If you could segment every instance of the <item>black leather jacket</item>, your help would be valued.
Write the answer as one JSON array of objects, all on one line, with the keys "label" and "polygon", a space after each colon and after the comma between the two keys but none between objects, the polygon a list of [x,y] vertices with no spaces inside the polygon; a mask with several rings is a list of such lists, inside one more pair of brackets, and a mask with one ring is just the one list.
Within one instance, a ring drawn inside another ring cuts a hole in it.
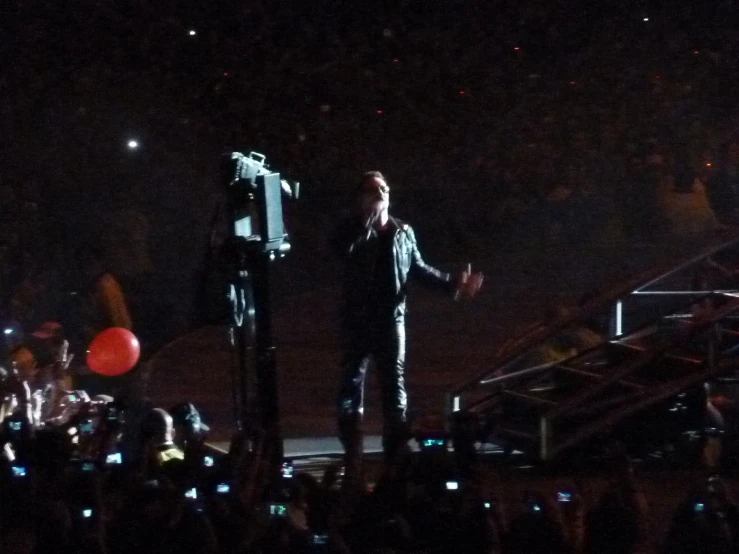
[{"label": "black leather jacket", "polygon": [[[403,317],[406,312],[407,284],[410,276],[427,286],[452,293],[455,287],[451,274],[440,271],[425,263],[418,249],[416,238],[411,226],[391,216],[387,225],[391,225],[393,254],[393,264],[395,288],[394,318]],[[345,261],[344,284],[342,317],[354,319],[360,314],[354,312],[361,303],[366,292],[358,289],[358,283],[362,282],[357,272],[364,271],[365,267],[360,267],[353,254],[367,237],[368,231],[359,218],[346,218],[339,224],[332,238],[332,246],[335,253]]]}]

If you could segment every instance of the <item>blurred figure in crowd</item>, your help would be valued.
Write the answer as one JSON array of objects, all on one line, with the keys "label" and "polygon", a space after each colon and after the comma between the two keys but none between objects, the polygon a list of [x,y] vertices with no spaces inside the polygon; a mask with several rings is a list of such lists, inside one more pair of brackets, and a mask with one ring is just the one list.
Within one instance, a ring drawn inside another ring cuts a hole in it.
[{"label": "blurred figure in crowd", "polygon": [[184,452],[175,444],[174,439],[175,431],[172,417],[166,410],[159,408],[152,408],[145,417],[141,426],[141,432],[140,437],[142,445],[152,444],[156,450],[156,455],[157,461],[161,464],[174,459],[184,460]]},{"label": "blurred figure in crowd", "polygon": [[686,496],[674,514],[662,550],[663,554],[695,554],[707,552],[719,554],[728,554],[735,551],[737,536],[737,506],[731,497],[725,484],[719,477],[711,477],[706,482],[696,486]]},{"label": "blurred figure in crowd", "polygon": [[628,554],[641,551],[650,541],[646,498],[636,478],[631,460],[625,457],[616,460],[613,477],[609,486],[596,505],[586,516],[585,553],[590,554],[600,553],[617,554]]},{"label": "blurred figure in crowd", "polygon": [[525,494],[524,503],[524,512],[514,519],[511,523],[506,541],[506,547],[504,551],[510,554],[569,554],[572,550],[568,541],[566,528],[556,505],[540,494],[530,492]]},{"label": "blurred figure in crowd", "polygon": [[93,373],[85,366],[83,353],[87,351],[89,345],[100,332],[108,328],[117,327],[132,330],[133,324],[124,293],[120,284],[116,278],[106,267],[102,253],[97,246],[91,245],[79,249],[76,259],[76,266],[72,268],[72,276],[73,290],[67,294],[60,308],[60,317],[70,344],[70,351],[78,355],[77,363],[71,367],[76,388],[87,390],[90,395],[101,393],[108,394],[118,398],[126,393],[121,389],[127,385],[132,378],[131,373],[118,377],[101,377]]},{"label": "blurred figure in crowd", "polygon": [[175,405],[168,411],[172,417],[174,426],[174,440],[178,447],[184,451],[187,444],[191,442],[199,443],[204,437],[206,433],[210,431],[210,427],[203,422],[199,412],[193,404],[185,402]]},{"label": "blurred figure in crowd", "polygon": [[[90,246],[80,250],[77,258],[78,262],[76,288],[71,294],[77,318],[79,338],[82,346],[86,347],[97,334],[106,328],[119,327],[132,330],[133,326],[132,320],[123,291],[117,279],[107,268],[101,251],[96,246]],[[70,325],[64,328],[71,329]]]}]

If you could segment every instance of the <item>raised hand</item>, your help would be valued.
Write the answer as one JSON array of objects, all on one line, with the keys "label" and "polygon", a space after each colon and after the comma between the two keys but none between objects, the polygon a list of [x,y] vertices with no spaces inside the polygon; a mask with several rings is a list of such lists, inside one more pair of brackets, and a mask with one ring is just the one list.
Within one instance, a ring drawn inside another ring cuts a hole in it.
[{"label": "raised hand", "polygon": [[68,354],[69,344],[68,340],[64,340],[59,350],[58,354],[57,361],[62,371],[66,371],[69,367],[74,358],[74,354]]},{"label": "raised hand", "polygon": [[11,369],[11,375],[8,381],[8,391],[15,395],[19,404],[28,405],[31,400],[31,389],[27,380],[22,378],[18,370],[17,363],[13,361]]},{"label": "raised hand", "polygon": [[474,273],[472,272],[471,263],[468,263],[466,268],[457,276],[457,289],[455,295],[455,299],[464,298],[472,298],[480,291],[484,277],[481,272]]}]

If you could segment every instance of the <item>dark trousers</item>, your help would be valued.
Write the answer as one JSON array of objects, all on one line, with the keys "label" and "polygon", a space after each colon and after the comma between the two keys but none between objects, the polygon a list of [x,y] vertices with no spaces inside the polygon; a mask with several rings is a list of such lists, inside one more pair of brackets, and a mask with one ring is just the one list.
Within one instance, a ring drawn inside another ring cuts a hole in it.
[{"label": "dark trousers", "polygon": [[401,318],[390,318],[385,321],[355,322],[344,325],[342,336],[342,379],[338,397],[338,414],[340,438],[346,447],[351,435],[358,433],[364,410],[364,382],[371,361],[373,361],[380,381],[382,399],[383,421],[383,445],[386,455],[390,455],[406,437],[407,399],[405,384],[405,357],[406,353],[405,328],[405,319]]}]

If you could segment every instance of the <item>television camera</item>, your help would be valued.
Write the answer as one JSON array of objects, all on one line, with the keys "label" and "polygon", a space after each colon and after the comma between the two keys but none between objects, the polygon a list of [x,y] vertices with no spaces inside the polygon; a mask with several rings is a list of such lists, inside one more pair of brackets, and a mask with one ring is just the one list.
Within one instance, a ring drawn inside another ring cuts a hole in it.
[{"label": "television camera", "polygon": [[223,173],[228,190],[228,199],[229,209],[232,216],[232,237],[239,239],[235,242],[251,249],[271,254],[273,260],[275,251],[283,255],[289,251],[290,247],[284,225],[282,205],[282,197],[297,200],[299,196],[299,182],[291,184],[281,178],[279,173],[273,172],[265,165],[265,156],[254,151],[246,155],[236,152],[224,156]]}]

